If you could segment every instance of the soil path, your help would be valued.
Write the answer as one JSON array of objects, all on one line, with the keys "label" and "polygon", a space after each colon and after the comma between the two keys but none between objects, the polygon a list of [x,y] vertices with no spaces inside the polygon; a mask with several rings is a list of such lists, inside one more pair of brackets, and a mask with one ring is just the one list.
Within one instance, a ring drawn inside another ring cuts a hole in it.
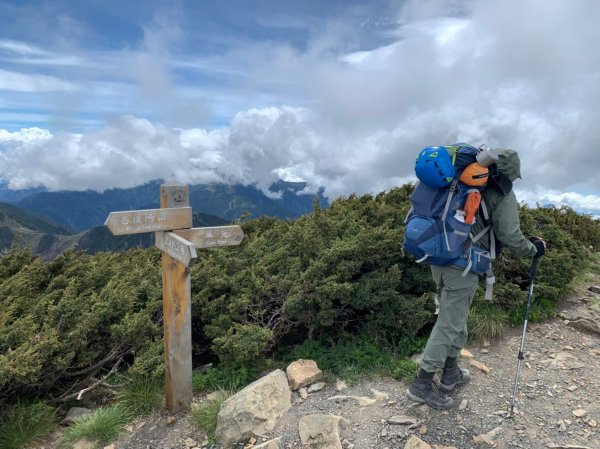
[{"label": "soil path", "polygon": [[[470,365],[472,381],[451,394],[458,405],[450,411],[438,411],[414,404],[404,397],[407,384],[386,378],[362,381],[339,391],[335,385],[327,384],[322,390],[310,394],[304,401],[294,392],[292,409],[274,431],[265,437],[281,437],[281,448],[301,448],[298,431],[298,421],[303,416],[317,413],[337,415],[346,419],[340,430],[340,438],[343,449],[402,449],[412,434],[430,444],[465,449],[486,447],[535,449],[540,448],[600,448],[600,334],[580,331],[569,322],[555,319],[547,323],[530,325],[526,343],[526,356],[521,373],[517,412],[512,418],[508,416],[512,395],[521,328],[511,329],[505,337],[487,347],[473,345],[467,348],[477,360],[491,369],[488,374]],[[167,424],[167,414],[158,413],[132,424],[114,445],[114,449],[166,449],[219,446],[206,444],[205,436],[194,429],[188,416],[177,416],[175,423]],[[562,309],[575,308],[600,299],[600,295],[585,291],[563,305]],[[335,395],[359,396],[379,399],[370,405],[361,405],[355,400],[330,400]],[[390,423],[397,416],[412,418],[415,424],[400,425]],[[489,443],[476,444],[473,437],[490,432]],[[462,366],[469,366],[470,359],[462,358]]]}]

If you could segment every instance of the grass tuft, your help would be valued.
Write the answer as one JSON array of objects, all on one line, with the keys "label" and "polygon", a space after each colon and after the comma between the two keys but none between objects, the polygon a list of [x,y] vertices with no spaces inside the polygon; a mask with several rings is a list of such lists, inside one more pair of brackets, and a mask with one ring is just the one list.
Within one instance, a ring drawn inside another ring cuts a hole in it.
[{"label": "grass tuft", "polygon": [[330,376],[334,376],[353,383],[364,377],[376,375],[385,376],[396,376],[395,372],[401,369],[406,370],[411,366],[407,357],[423,349],[426,339],[420,338],[404,339],[394,348],[387,348],[367,340],[356,338],[338,341],[335,345],[314,341],[306,341],[301,345],[286,350],[283,359],[287,362],[302,358],[315,360],[320,368]]},{"label": "grass tuft", "polygon": [[19,403],[1,414],[6,423],[0,425],[0,448],[5,449],[20,449],[24,447],[43,442],[48,435],[52,432],[56,424],[56,417],[54,409],[50,406],[42,402],[35,402],[31,403]]},{"label": "grass tuft", "polygon": [[216,399],[192,406],[191,413],[192,420],[198,429],[207,435],[209,441],[214,442],[214,435],[217,424],[217,419],[222,403],[226,400],[229,394],[223,390],[223,394],[218,396]]},{"label": "grass tuft", "polygon": [[474,340],[492,340],[497,339],[503,336],[506,330],[509,320],[509,316],[506,312],[491,304],[478,303],[471,308],[468,320],[468,327],[470,335]]},{"label": "grass tuft", "polygon": [[162,405],[163,401],[163,386],[161,382],[151,378],[143,376],[136,376],[118,394],[117,399],[120,407],[127,415],[131,419],[140,416],[146,415]]},{"label": "grass tuft", "polygon": [[128,412],[118,405],[100,408],[89,414],[84,416],[73,423],[73,425],[66,430],[61,441],[61,447],[67,448],[72,447],[75,442],[84,438],[88,440],[96,442],[100,445],[105,445],[116,439],[122,429],[129,419]]},{"label": "grass tuft", "polygon": [[396,366],[392,372],[392,377],[397,380],[408,382],[412,382],[415,378],[419,369],[419,365],[413,361],[409,359],[404,359],[397,362]]}]

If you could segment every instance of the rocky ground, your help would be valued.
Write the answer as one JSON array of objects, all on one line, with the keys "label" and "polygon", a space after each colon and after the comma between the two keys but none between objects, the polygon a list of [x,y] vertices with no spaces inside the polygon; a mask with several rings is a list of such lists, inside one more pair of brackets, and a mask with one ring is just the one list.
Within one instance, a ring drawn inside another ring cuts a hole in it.
[{"label": "rocky ground", "polygon": [[[506,448],[600,448],[600,298],[600,292],[584,291],[562,306],[560,317],[547,323],[530,325],[526,343],[526,356],[521,373],[517,410],[513,417],[509,416],[521,329],[512,329],[503,339],[488,345],[472,345],[467,348],[473,357],[463,357],[461,364],[471,369],[472,381],[451,394],[457,406],[449,411],[437,411],[405,399],[406,384],[390,379],[367,379],[348,387],[342,382],[317,386],[318,391],[292,393],[292,407],[265,438],[246,444],[247,449],[273,438],[280,438],[276,444],[261,446],[268,448],[309,448],[300,443],[299,428],[310,424],[330,424],[335,442],[326,448],[364,449],[409,448],[452,448],[463,449],[489,447]],[[117,449],[164,449],[208,447],[205,436],[196,431],[185,414],[171,419],[163,412],[132,424],[113,447]],[[331,415],[335,417],[314,416],[310,415]]]}]

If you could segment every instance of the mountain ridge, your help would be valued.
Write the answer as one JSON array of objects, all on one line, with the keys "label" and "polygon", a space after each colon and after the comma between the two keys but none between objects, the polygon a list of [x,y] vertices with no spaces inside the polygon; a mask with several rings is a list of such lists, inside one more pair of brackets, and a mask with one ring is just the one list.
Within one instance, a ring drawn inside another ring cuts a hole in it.
[{"label": "mountain ridge", "polygon": [[[119,236],[113,236],[104,225],[95,227],[78,233],[54,223],[50,220],[12,204],[0,203],[0,251],[4,251],[14,246],[22,248],[27,247],[33,252],[48,260],[56,257],[65,251],[71,249],[82,251],[92,254],[102,251],[123,251],[138,247],[146,248],[154,244],[154,233]],[[220,226],[228,224],[227,220],[212,215],[193,213],[193,227]]]},{"label": "mountain ridge", "polygon": [[[136,210],[159,207],[160,186],[162,181],[154,180],[140,186],[124,189],[110,189],[103,192],[83,191],[36,192],[19,200],[15,204],[34,213],[47,217],[78,232],[102,225],[110,212],[122,210]],[[283,219],[296,218],[301,215],[311,212],[315,195],[301,193],[306,187],[306,183],[290,183],[279,181],[271,186],[272,197],[268,196],[255,186],[230,185],[216,183],[190,186],[190,205],[194,212],[208,214],[220,217],[226,220],[235,220],[248,211],[254,219],[264,215],[274,216]],[[321,189],[316,195],[322,206],[327,206],[328,202]]]}]

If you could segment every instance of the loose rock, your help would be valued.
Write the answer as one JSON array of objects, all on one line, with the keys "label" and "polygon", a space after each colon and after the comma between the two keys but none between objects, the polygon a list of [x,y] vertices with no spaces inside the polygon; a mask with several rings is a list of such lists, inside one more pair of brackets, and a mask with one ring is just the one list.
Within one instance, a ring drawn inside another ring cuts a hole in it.
[{"label": "loose rock", "polygon": [[169,425],[173,425],[176,421],[177,420],[176,417],[172,416],[168,416],[166,419],[166,424]]},{"label": "loose rock", "polygon": [[579,329],[596,333],[600,333],[600,312],[592,302],[587,304],[583,304],[575,310],[564,310],[559,312],[558,316],[569,321],[570,325]]},{"label": "loose rock", "polygon": [[276,370],[249,385],[223,402],[218,415],[215,435],[218,442],[224,445],[230,445],[247,439],[255,435],[262,435],[273,429],[278,419],[291,408],[291,392],[288,386],[288,380],[284,372],[280,370]]},{"label": "loose rock", "polygon": [[577,409],[572,411],[572,415],[578,418],[581,418],[587,415],[587,411],[584,409]]},{"label": "loose rock", "polygon": [[61,424],[71,424],[80,418],[93,412],[92,410],[87,408],[81,407],[73,407],[68,410],[66,417],[61,421]]},{"label": "loose rock", "polygon": [[346,389],[347,389],[347,385],[345,381],[341,380],[337,380],[336,383],[335,387],[337,391],[341,391],[340,392]]},{"label": "loose rock", "polygon": [[422,440],[416,436],[412,435],[407,441],[404,447],[404,449],[432,449],[432,447],[427,443]]},{"label": "loose rock", "polygon": [[324,388],[325,384],[324,382],[319,382],[314,384],[313,384],[308,387],[308,393],[313,393],[321,390]]},{"label": "loose rock", "polygon": [[477,361],[473,359],[470,359],[469,362],[470,365],[478,369],[486,374],[489,374],[491,370],[491,369],[481,362]]},{"label": "loose rock", "polygon": [[197,445],[196,441],[191,438],[187,438],[183,441],[183,445],[187,448],[190,449],[196,446],[198,446]]},{"label": "loose rock", "polygon": [[312,384],[323,377],[323,373],[318,367],[315,361],[311,360],[300,359],[292,363],[287,367],[286,372],[289,384],[292,390],[297,390],[302,387]]},{"label": "loose rock", "polygon": [[218,400],[223,399],[226,397],[226,393],[222,391],[215,391],[210,393],[206,396],[206,400],[210,402]]},{"label": "loose rock", "polygon": [[371,398],[362,396],[352,396],[338,395],[328,398],[328,400],[338,401],[355,400],[356,400],[360,406],[367,406],[375,404],[377,402],[376,399]]},{"label": "loose rock", "polygon": [[299,433],[302,444],[306,444],[323,449],[342,449],[339,434],[339,423],[345,421],[343,417],[332,415],[315,414],[302,417],[299,422]]},{"label": "loose rock", "polygon": [[413,425],[417,423],[419,421],[415,418],[409,417],[401,415],[395,415],[388,419],[388,423],[392,425]]},{"label": "loose rock", "polygon": [[495,440],[496,438],[503,430],[501,427],[496,427],[496,428],[487,433],[483,434],[473,437],[474,444],[485,444],[492,447],[497,444]]},{"label": "loose rock", "polygon": [[281,438],[279,437],[260,444],[254,446],[254,449],[280,449],[280,444]]},{"label": "loose rock", "polygon": [[307,399],[308,395],[308,391],[305,387],[301,387],[303,388],[298,389],[298,392],[300,396],[303,400]]},{"label": "loose rock", "polygon": [[81,440],[76,441],[74,445],[73,444],[73,449],[94,449],[97,447],[96,446],[95,442],[90,441],[85,438],[79,439]]},{"label": "loose rock", "polygon": [[372,393],[375,400],[379,400],[386,401],[389,399],[389,394],[384,392],[379,391],[375,389],[370,389],[371,393]]},{"label": "loose rock", "polygon": [[462,358],[473,359],[474,357],[474,355],[469,351],[465,349],[463,349],[460,351],[460,355]]},{"label": "loose rock", "polygon": [[251,437],[248,441],[244,446],[244,449],[250,449],[254,447],[257,441],[258,440],[254,437]]},{"label": "loose rock", "polygon": [[550,449],[592,449],[592,448],[588,446],[584,446],[568,444],[553,444],[551,443],[546,446]]}]

